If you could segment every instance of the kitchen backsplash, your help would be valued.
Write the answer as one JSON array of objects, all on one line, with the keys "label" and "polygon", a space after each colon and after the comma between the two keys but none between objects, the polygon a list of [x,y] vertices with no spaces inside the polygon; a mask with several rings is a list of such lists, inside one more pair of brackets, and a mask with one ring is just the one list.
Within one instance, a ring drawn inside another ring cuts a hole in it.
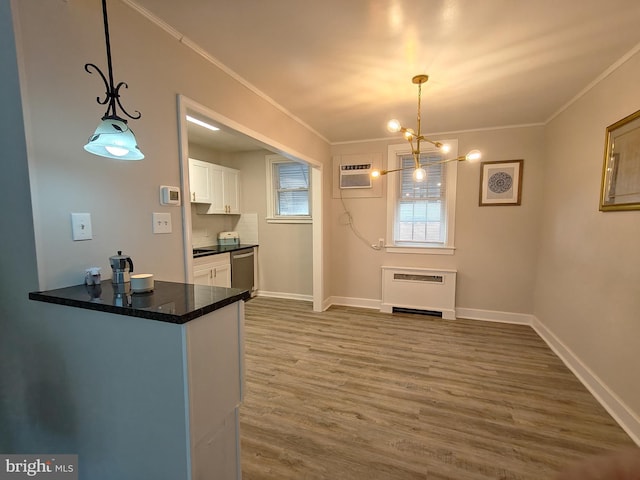
[{"label": "kitchen backsplash", "polygon": [[192,213],[191,217],[192,225],[192,246],[196,248],[212,245],[217,243],[217,236],[220,231],[238,231],[241,243],[258,244],[258,222],[256,213],[250,213],[238,215],[197,215],[194,204],[191,205]]},{"label": "kitchen backsplash", "polygon": [[258,237],[258,217],[257,213],[247,213],[245,214],[241,214],[237,223],[233,229],[239,233],[240,242],[244,244],[259,244]]}]

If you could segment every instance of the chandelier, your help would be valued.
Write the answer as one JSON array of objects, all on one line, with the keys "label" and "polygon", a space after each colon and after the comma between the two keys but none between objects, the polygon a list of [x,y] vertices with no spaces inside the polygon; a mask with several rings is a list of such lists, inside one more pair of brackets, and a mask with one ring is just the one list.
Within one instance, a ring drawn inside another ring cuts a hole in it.
[{"label": "chandelier", "polygon": [[404,137],[409,143],[411,147],[411,151],[414,161],[414,166],[407,168],[400,168],[388,170],[373,170],[371,174],[374,178],[393,172],[413,169],[413,179],[417,182],[421,182],[425,180],[427,176],[426,168],[430,166],[456,161],[478,161],[481,157],[481,152],[478,150],[472,150],[465,155],[436,162],[431,162],[427,164],[421,164],[420,159],[421,154],[420,147],[421,142],[426,142],[434,146],[440,151],[445,154],[449,152],[450,146],[437,141],[430,140],[421,133],[421,98],[422,84],[426,83],[429,75],[422,74],[412,77],[412,83],[418,85],[417,124],[417,130],[403,127],[398,120],[394,119],[390,120],[387,125],[387,129],[392,133],[402,132]]},{"label": "chandelier", "polygon": [[107,111],[103,116],[99,125],[84,147],[85,150],[93,154],[105,157],[123,160],[140,160],[145,157],[138,147],[133,131],[127,126],[127,120],[117,114],[116,106],[120,107],[124,115],[132,119],[139,119],[142,115],[137,110],[135,115],[129,114],[121,104],[119,91],[121,87],[129,88],[125,82],[121,82],[114,86],[109,33],[106,0],[102,0],[103,17],[108,67],[108,80],[100,69],[94,63],[87,63],[84,68],[88,73],[92,73],[90,69],[94,69],[100,76],[104,82],[106,93],[104,99],[97,98],[97,102],[102,105],[108,105]]}]

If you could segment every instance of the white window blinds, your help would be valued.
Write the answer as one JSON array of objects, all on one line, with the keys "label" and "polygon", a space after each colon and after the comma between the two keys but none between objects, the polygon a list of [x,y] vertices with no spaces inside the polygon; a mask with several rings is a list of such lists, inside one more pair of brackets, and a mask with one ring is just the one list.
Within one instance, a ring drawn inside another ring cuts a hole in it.
[{"label": "white window blinds", "polygon": [[399,157],[401,168],[408,168],[400,172],[396,218],[396,230],[395,241],[409,244],[426,243],[444,244],[446,237],[446,167],[442,164],[432,164],[445,159],[440,153],[429,153],[421,155],[420,161],[427,173],[426,181],[415,182],[412,176],[413,172],[414,160],[412,155],[403,155]]},{"label": "white window blinds", "polygon": [[305,164],[294,162],[280,162],[278,163],[273,163],[273,172],[276,215],[281,216],[306,216],[310,215],[309,201],[309,167]]}]

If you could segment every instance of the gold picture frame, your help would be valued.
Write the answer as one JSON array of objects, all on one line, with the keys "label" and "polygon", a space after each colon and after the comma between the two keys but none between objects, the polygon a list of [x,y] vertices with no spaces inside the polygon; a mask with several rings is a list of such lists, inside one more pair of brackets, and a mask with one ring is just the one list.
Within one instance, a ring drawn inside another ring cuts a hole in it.
[{"label": "gold picture frame", "polygon": [[600,211],[640,210],[640,109],[634,113],[622,119],[607,127],[605,137],[605,145],[600,198]]},{"label": "gold picture frame", "polygon": [[512,206],[521,204],[523,167],[523,159],[516,160],[496,161],[481,162],[481,170],[479,196],[479,206]]}]

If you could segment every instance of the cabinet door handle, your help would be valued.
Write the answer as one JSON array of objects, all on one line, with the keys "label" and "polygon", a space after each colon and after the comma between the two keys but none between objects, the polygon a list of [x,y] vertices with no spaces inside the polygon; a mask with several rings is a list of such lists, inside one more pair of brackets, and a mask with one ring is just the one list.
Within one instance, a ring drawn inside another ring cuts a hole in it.
[{"label": "cabinet door handle", "polygon": [[216,278],[217,278],[217,269],[213,269],[213,277]]},{"label": "cabinet door handle", "polygon": [[196,199],[196,192],[192,192],[193,201],[197,200]]}]

